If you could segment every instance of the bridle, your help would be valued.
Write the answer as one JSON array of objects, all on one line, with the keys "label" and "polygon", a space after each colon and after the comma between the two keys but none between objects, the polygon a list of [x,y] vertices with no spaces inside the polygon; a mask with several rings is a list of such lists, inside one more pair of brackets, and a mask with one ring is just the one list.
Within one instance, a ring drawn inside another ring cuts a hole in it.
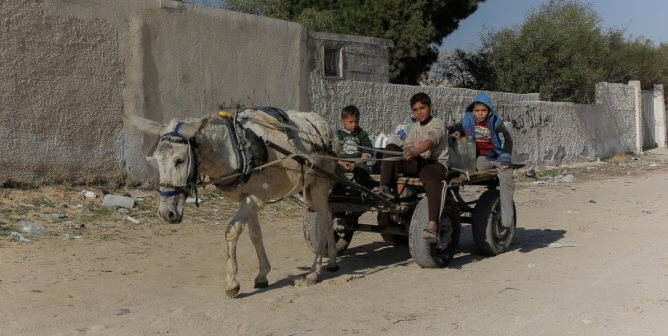
[{"label": "bridle", "polygon": [[[160,183],[159,188],[159,195],[162,197],[169,197],[182,194],[187,198],[192,190],[194,189],[195,193],[195,203],[198,208],[199,206],[199,201],[197,193],[197,184],[199,177],[199,158],[197,150],[197,142],[193,139],[188,138],[179,132],[179,130],[183,123],[178,121],[173,131],[164,134],[160,136],[159,141],[167,141],[172,143],[187,144],[189,156],[188,165],[188,174],[185,186],[177,186],[170,183]],[[170,190],[162,190],[164,189],[172,189]]]}]

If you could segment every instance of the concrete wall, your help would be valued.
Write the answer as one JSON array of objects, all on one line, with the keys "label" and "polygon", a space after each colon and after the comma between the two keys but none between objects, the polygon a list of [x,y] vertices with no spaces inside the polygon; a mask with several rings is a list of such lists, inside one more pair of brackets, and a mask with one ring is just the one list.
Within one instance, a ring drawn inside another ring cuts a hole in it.
[{"label": "concrete wall", "polygon": [[[435,107],[436,114],[447,122],[451,123],[461,117],[461,111],[479,91],[474,90],[444,87],[429,87],[355,81],[342,81],[324,80],[316,73],[311,73],[311,88],[312,110],[322,115],[335,126],[340,124],[340,111],[345,105],[353,104],[360,108],[362,126],[372,133],[395,131],[397,124],[408,122],[411,115],[409,101],[412,95],[419,92],[426,92],[431,96]],[[518,102],[538,100],[538,94],[519,94],[492,92],[490,94],[500,112],[504,111],[506,105]]]},{"label": "concrete wall", "polygon": [[[510,127],[514,142],[514,161],[558,165],[563,163],[607,157],[615,153],[633,152],[635,143],[635,89],[629,85],[601,83],[596,86],[597,104],[588,105],[539,101],[538,94],[519,94],[488,92],[498,113]],[[444,87],[423,87],[364,82],[323,80],[316,75],[311,75],[313,110],[323,115],[334,125],[340,125],[340,111],[343,106],[354,103],[361,110],[361,126],[371,134],[393,132],[398,124],[409,122],[410,117],[409,98],[417,92],[426,92],[432,97],[436,115],[450,125],[460,120],[465,108],[479,91]]]},{"label": "concrete wall", "polygon": [[[163,122],[185,116],[200,116],[216,112],[219,104],[265,105],[278,106],[288,109],[308,110],[309,106],[308,91],[308,68],[309,56],[305,47],[306,33],[302,26],[293,23],[226,11],[205,9],[201,10],[165,10],[143,11],[132,17],[130,42],[134,47],[130,62],[136,65],[136,73],[144,76],[128,84],[127,90],[135,95],[127,101],[131,101],[135,111],[127,110],[127,114],[133,114],[137,111],[149,119]],[[154,139],[147,139],[141,147],[137,146],[141,139],[128,131],[126,171],[133,176],[147,176],[147,166],[143,159],[145,150]]]},{"label": "concrete wall", "polygon": [[666,116],[663,84],[657,84],[659,85],[654,85],[653,90],[642,90],[643,130],[644,132],[643,145],[645,149],[657,147],[662,148],[666,148]]},{"label": "concrete wall", "polygon": [[0,1],[0,94],[1,100],[0,111],[0,178],[32,180],[48,175],[55,179],[73,179],[84,176],[119,174],[122,151],[122,127],[124,62],[119,52],[119,36],[117,28],[108,20],[90,20],[51,15],[46,1]]},{"label": "concrete wall", "polygon": [[[152,174],[143,158],[153,141],[123,124],[123,116],[138,115],[159,121],[213,113],[219,104],[274,105],[285,109],[314,110],[324,115],[336,126],[339,122],[339,111],[346,104],[356,104],[362,109],[362,125],[373,133],[394,130],[396,124],[406,122],[410,116],[408,98],[417,91],[426,91],[434,98],[437,114],[450,123],[459,118],[464,107],[478,91],[462,89],[393,85],[387,84],[390,41],[360,37],[306,32],[302,26],[288,22],[214,9],[188,6],[171,0],[126,0],[104,1],[33,0],[29,1],[0,1],[0,117],[0,179],[36,181],[79,180],[128,176],[137,180],[146,180]],[[578,159],[591,159],[614,151],[631,151],[637,138],[633,132],[637,120],[627,112],[639,103],[630,94],[640,92],[626,85],[602,84],[596,88],[599,102],[595,107],[538,102],[538,94],[521,95],[502,93],[490,93],[500,114],[512,124],[518,140],[517,154],[520,159],[557,164]],[[367,81],[327,80],[322,79],[322,48],[326,45],[342,46],[344,53],[344,78]]]},{"label": "concrete wall", "polygon": [[666,111],[664,91],[664,84],[656,84],[653,88],[653,99],[654,97],[653,105],[655,124],[655,139],[659,148],[668,148],[668,135],[666,117]]},{"label": "concrete wall", "polygon": [[323,62],[324,48],[338,49],[342,49],[343,59],[343,76],[339,79],[348,80],[378,82],[385,83],[389,82],[389,49],[393,47],[393,42],[389,40],[367,37],[336,34],[316,32],[309,32],[309,41],[308,46],[310,54],[314,55],[312,67],[323,79],[324,77]]},{"label": "concrete wall", "polygon": [[[601,117],[593,118],[583,118],[583,122],[587,123],[587,129],[591,130],[591,136],[595,139],[602,139],[597,141],[598,151],[604,157],[612,153],[639,151],[638,146],[640,136],[637,123],[637,114],[641,113],[640,108],[640,91],[635,86],[617,83],[597,83],[595,89],[596,94],[595,103],[601,107],[593,113],[599,113]],[[600,127],[595,126],[600,123],[604,124]]]},{"label": "concrete wall", "polygon": [[302,26],[294,23],[211,8],[185,5],[181,2],[168,0],[125,0],[103,1],[32,0],[28,1],[0,1],[0,97],[4,103],[0,107],[0,140],[5,145],[0,148],[0,179],[42,181],[91,179],[128,176],[144,181],[153,174],[143,158],[154,140],[123,124],[123,116],[137,115],[160,121],[214,113],[220,104],[270,105],[287,109],[310,110],[310,75],[323,60],[316,60],[323,45],[333,43],[344,48],[346,77],[372,80],[387,80],[387,63],[390,41],[360,37],[306,32]]}]

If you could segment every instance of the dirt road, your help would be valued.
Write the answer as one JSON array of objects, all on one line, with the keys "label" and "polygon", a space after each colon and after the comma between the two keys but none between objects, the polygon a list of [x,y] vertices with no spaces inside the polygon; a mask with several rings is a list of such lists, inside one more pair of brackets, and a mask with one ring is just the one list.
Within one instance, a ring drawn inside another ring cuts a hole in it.
[{"label": "dirt road", "polygon": [[[84,229],[81,239],[64,240],[55,235],[25,244],[0,236],[0,335],[406,335],[665,335],[668,331],[668,219],[668,171],[665,164],[651,170],[637,170],[629,175],[599,176],[592,180],[579,176],[575,182],[529,186],[517,190],[516,197],[520,227],[510,252],[489,259],[475,255],[468,226],[459,253],[449,268],[432,270],[421,269],[412,262],[407,249],[387,247],[376,234],[357,233],[350,248],[340,259],[341,271],[326,274],[319,284],[309,287],[293,287],[292,282],[313,260],[301,234],[301,209],[293,207],[281,215],[274,213],[262,217],[266,248],[273,268],[268,289],[254,290],[252,286],[258,262],[246,233],[242,238],[239,251],[241,292],[237,299],[228,299],[223,292],[224,226],[190,208],[186,214],[189,218],[181,225],[167,225],[145,219],[140,225],[116,219],[105,226]],[[546,245],[555,242],[577,247],[552,248]],[[203,208],[213,208],[214,202],[205,202]],[[145,210],[154,218],[154,209]]]}]

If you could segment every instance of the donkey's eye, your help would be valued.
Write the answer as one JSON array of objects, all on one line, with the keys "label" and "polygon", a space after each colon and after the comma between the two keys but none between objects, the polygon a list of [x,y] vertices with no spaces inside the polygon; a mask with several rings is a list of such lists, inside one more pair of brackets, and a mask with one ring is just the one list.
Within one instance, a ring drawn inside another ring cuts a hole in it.
[{"label": "donkey's eye", "polygon": [[184,162],[184,160],[182,159],[176,159],[175,164],[177,166],[178,166]]}]

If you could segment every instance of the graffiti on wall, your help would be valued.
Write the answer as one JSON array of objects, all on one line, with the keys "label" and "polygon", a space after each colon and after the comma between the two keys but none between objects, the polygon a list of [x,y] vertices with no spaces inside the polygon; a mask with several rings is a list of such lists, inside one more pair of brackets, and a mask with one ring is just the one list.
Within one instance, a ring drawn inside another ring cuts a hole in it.
[{"label": "graffiti on wall", "polygon": [[500,111],[501,119],[511,122],[514,129],[522,133],[526,133],[532,130],[536,130],[540,135],[540,131],[549,125],[552,120],[551,116],[545,114],[535,105],[525,105],[523,109],[515,113],[505,113],[505,107],[502,115]]}]

